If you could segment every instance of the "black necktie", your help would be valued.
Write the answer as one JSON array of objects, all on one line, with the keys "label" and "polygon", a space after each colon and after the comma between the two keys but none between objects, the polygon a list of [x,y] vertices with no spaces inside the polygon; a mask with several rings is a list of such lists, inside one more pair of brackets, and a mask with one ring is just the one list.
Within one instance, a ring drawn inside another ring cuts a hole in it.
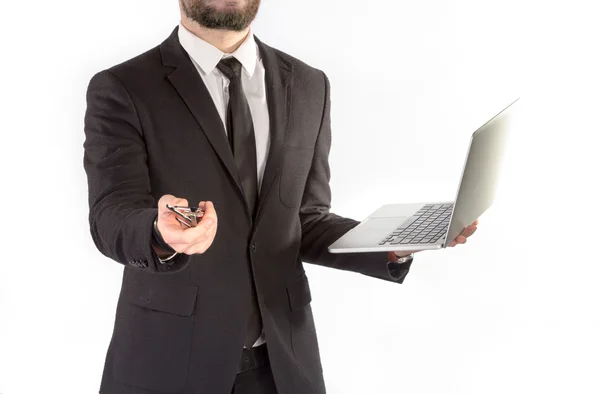
[{"label": "black necktie", "polygon": [[[229,101],[227,113],[227,125],[229,142],[231,147],[242,186],[251,215],[253,218],[257,197],[257,165],[255,136],[250,109],[243,91],[241,77],[242,65],[235,57],[221,59],[217,67],[229,80]],[[248,332],[244,345],[250,349],[262,332],[262,324],[253,281],[252,286],[252,305],[248,322]]]}]

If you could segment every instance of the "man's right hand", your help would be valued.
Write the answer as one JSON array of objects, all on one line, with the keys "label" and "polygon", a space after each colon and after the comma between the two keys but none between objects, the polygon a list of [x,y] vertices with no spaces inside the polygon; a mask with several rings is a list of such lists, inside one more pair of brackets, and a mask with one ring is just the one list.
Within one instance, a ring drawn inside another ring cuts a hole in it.
[{"label": "man's right hand", "polygon": [[157,226],[161,236],[166,243],[178,253],[184,253],[188,255],[204,253],[211,245],[215,237],[218,225],[217,220],[217,215],[212,202],[208,201],[204,201],[200,202],[199,207],[205,212],[197,226],[188,228],[178,221],[175,214],[166,208],[167,203],[173,206],[189,206],[187,200],[178,198],[172,195],[163,195],[158,202],[158,217]]}]

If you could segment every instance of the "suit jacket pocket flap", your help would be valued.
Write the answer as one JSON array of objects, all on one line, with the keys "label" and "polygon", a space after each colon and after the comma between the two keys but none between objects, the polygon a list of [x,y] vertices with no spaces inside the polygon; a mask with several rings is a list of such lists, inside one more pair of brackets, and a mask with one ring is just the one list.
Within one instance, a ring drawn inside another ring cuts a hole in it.
[{"label": "suit jacket pocket flap", "polygon": [[194,312],[198,288],[194,285],[182,283],[167,282],[156,278],[146,278],[135,275],[126,275],[124,279],[121,297],[124,301],[143,307],[154,310],[184,316],[191,316]]},{"label": "suit jacket pocket flap", "polygon": [[293,311],[300,309],[306,305],[311,302],[312,299],[307,276],[304,273],[302,276],[294,278],[287,284],[287,291],[289,299],[290,309]]}]

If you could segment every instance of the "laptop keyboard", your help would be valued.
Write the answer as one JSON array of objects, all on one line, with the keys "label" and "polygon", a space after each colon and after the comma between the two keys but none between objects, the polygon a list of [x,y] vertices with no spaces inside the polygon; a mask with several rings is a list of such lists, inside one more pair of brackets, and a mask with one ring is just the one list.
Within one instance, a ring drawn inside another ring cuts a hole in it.
[{"label": "laptop keyboard", "polygon": [[425,205],[410,218],[404,222],[401,226],[394,230],[385,238],[378,245],[388,245],[423,244],[436,243],[441,237],[445,236],[452,212],[453,204],[431,204]]}]

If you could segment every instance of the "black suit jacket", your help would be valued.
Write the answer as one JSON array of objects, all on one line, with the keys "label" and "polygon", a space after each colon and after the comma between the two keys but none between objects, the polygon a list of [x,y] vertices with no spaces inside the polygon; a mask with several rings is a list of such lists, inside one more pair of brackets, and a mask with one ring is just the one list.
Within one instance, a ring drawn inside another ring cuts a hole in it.
[{"label": "black suit jacket", "polygon": [[[311,305],[311,294],[302,261],[360,273],[400,283],[410,268],[402,265],[394,277],[387,268],[387,253],[349,254],[330,254],[326,247],[359,222],[329,213],[330,199],[328,156],[331,144],[329,82],[324,73],[257,40],[265,68],[271,141],[255,222],[248,213],[221,119],[206,88],[178,39],[177,28],[160,46],[93,76],[88,87],[85,120],[84,167],[88,176],[90,233],[99,251],[125,267],[112,338],[107,353],[100,391],[109,394],[140,393],[230,394],[243,345],[251,292],[251,278],[253,270],[274,377],[280,394],[325,392]],[[218,230],[213,245],[203,255],[179,255],[172,265],[160,265],[151,247],[152,223],[157,214],[157,201],[164,193],[186,198],[191,205],[203,200],[213,201],[218,215]]]}]

